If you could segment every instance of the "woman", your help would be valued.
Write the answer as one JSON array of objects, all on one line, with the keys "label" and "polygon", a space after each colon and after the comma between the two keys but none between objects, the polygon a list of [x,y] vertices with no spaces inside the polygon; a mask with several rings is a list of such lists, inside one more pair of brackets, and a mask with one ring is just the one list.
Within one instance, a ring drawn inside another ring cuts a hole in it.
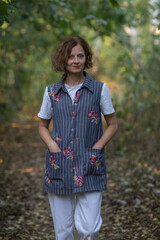
[{"label": "woman", "polygon": [[[117,123],[109,92],[107,85],[95,80],[83,70],[92,67],[92,52],[87,42],[79,36],[74,37],[67,37],[60,42],[52,58],[52,63],[54,70],[63,73],[62,79],[58,82],[47,87],[45,91],[42,104],[41,109],[38,115],[40,117],[39,132],[40,136],[48,148],[46,155],[46,168],[44,185],[44,189],[48,194],[54,225],[56,239],[61,240],[74,240],[73,233],[74,224],[82,240],[83,239],[90,239],[94,240],[99,239],[99,232],[102,222],[100,214],[102,194],[102,191],[106,190],[106,171],[104,153],[104,147],[111,139],[115,134],[117,130]],[[108,126],[102,134],[102,129],[101,112],[102,112]],[[48,128],[51,118],[53,118],[53,133],[51,138]]]}]

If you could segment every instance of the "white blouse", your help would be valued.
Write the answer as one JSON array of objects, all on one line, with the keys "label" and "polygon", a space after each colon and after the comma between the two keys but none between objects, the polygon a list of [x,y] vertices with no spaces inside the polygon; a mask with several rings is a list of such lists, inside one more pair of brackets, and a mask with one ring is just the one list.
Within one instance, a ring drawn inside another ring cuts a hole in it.
[{"label": "white blouse", "polygon": [[[102,114],[105,115],[111,114],[115,112],[114,107],[113,109],[112,101],[111,99],[109,90],[106,84],[104,82],[103,85],[101,95],[100,106]],[[53,112],[49,95],[48,94],[48,87],[46,87],[43,98],[42,104],[41,106],[39,114],[38,112],[38,117],[45,119],[51,119],[53,114],[52,114]],[[78,85],[72,86],[68,86],[70,85],[65,84],[65,86],[73,102],[74,100],[76,91],[81,87],[83,83]]]}]

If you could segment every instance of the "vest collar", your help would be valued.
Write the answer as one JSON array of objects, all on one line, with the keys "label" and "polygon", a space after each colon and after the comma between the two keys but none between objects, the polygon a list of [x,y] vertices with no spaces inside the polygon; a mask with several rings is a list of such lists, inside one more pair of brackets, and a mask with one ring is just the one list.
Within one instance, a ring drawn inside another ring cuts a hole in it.
[{"label": "vest collar", "polygon": [[[85,80],[81,88],[80,89],[84,87],[88,88],[88,90],[90,90],[93,94],[93,83],[94,79],[90,76],[87,74],[88,73],[84,71],[85,79]],[[61,88],[63,91],[67,93],[67,91],[64,84],[64,77],[62,77],[60,81],[55,84],[55,95],[58,93]]]},{"label": "vest collar", "polygon": [[85,77],[86,77],[84,82],[81,88],[83,87],[87,87],[89,91],[90,90],[93,94],[93,87],[94,81],[93,83],[94,79],[92,77],[87,74],[88,73],[84,71],[84,73]]},{"label": "vest collar", "polygon": [[67,93],[67,91],[64,84],[64,77],[62,77],[60,81],[55,84],[55,96],[59,91],[61,89],[65,92]]}]

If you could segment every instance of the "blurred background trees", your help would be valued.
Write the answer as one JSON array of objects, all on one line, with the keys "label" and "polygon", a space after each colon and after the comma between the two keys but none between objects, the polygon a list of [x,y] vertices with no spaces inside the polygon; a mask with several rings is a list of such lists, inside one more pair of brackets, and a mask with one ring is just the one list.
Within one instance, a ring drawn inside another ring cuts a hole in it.
[{"label": "blurred background trees", "polygon": [[134,157],[138,151],[141,155],[146,150],[149,156],[158,151],[159,127],[160,127],[159,116],[160,92],[160,69],[159,65],[160,61],[160,42],[159,38],[160,34],[159,26],[160,10],[160,4],[158,0],[151,1],[143,0],[137,0],[133,1],[127,0],[100,0],[96,1],[90,0],[81,0],[77,1],[69,0],[43,0],[39,1],[33,0],[1,0],[0,3],[0,108],[0,122],[2,128],[17,120],[25,121],[33,117],[38,111],[41,104],[43,93],[46,85],[59,80],[60,75],[56,74],[51,68],[51,56],[59,40],[68,35],[79,35],[85,38],[91,44],[94,54],[94,67],[90,73],[97,79],[107,83],[110,89],[120,126],[119,136],[113,141],[117,151],[121,154],[129,152]]}]

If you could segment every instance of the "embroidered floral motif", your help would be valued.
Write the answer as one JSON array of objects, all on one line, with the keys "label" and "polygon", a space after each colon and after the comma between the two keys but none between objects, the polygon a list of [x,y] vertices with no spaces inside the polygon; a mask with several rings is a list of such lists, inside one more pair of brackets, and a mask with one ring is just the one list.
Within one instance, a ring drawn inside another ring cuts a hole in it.
[{"label": "embroidered floral motif", "polygon": [[48,95],[50,96],[54,96],[55,92],[54,90],[50,90],[52,91],[48,91]]},{"label": "embroidered floral motif", "polygon": [[64,149],[63,153],[64,157],[66,157],[67,160],[73,160],[73,149],[69,148],[65,148],[67,149]]},{"label": "embroidered floral motif", "polygon": [[77,173],[77,169],[75,168],[73,168],[74,174],[73,178],[74,182],[74,185],[76,185],[76,187],[81,187],[83,185],[84,181],[82,176],[78,174]]},{"label": "embroidered floral motif", "polygon": [[79,140],[79,138],[74,138],[74,140]]},{"label": "embroidered floral motif", "polygon": [[51,183],[51,179],[47,176],[45,176],[45,182],[47,183]]},{"label": "embroidered floral motif", "polygon": [[97,168],[98,170],[98,166],[102,165],[101,164],[101,163],[97,161],[98,156],[96,155],[92,155],[89,160],[89,162],[92,166]]},{"label": "embroidered floral motif", "polygon": [[75,103],[78,101],[79,97],[79,91],[77,91],[75,95],[74,102]]},{"label": "embroidered floral motif", "polygon": [[53,156],[50,156],[49,162],[53,167],[54,165],[54,169],[57,170],[59,167],[56,160]]},{"label": "embroidered floral motif", "polygon": [[74,183],[77,187],[81,187],[82,186],[84,181],[82,176],[78,175],[76,175],[76,172],[73,178],[74,179]]},{"label": "embroidered floral motif", "polygon": [[58,136],[54,139],[57,141],[62,141],[62,137],[60,136]]},{"label": "embroidered floral motif", "polygon": [[91,111],[88,115],[89,119],[91,119],[91,122],[95,122],[97,124],[98,123],[98,119],[97,112],[95,111]]},{"label": "embroidered floral motif", "polygon": [[55,102],[59,101],[61,97],[61,93],[60,92],[54,96],[54,102]]}]

